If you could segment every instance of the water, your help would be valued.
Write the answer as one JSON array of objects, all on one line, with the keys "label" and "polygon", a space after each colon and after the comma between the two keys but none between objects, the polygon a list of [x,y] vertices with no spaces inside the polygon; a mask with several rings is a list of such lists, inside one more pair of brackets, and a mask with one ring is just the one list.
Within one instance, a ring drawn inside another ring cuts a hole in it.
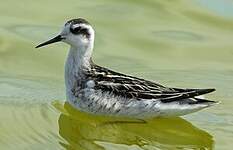
[{"label": "water", "polygon": [[[233,46],[232,40],[233,30],[233,0],[193,0],[189,1],[181,0],[146,0],[142,1],[128,0],[121,1],[107,0],[84,1],[74,0],[59,2],[54,0],[48,1],[9,0],[1,2],[0,9],[0,90],[0,149],[9,150],[32,150],[43,149],[47,150],[56,149],[101,150],[105,149],[109,150],[128,149],[132,150],[183,149],[231,149],[233,136],[232,99],[233,70],[232,66]],[[220,105],[181,118],[159,119],[153,119],[146,124],[138,123],[110,123],[112,119],[88,115],[75,110],[65,102],[63,68],[68,46],[64,44],[58,44],[38,50],[34,49],[35,45],[57,34],[65,20],[82,16],[88,19],[94,26],[96,30],[96,41],[94,53],[95,62],[118,71],[156,81],[170,86],[183,87],[217,87],[217,92],[206,96],[210,99],[223,101]]]}]

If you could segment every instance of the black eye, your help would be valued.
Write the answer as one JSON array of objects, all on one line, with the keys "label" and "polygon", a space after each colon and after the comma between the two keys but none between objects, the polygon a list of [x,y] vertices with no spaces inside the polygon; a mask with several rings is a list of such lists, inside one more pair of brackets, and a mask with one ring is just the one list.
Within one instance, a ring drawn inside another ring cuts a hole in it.
[{"label": "black eye", "polygon": [[79,34],[81,29],[81,27],[72,28],[71,26],[70,31],[74,34]]},{"label": "black eye", "polygon": [[84,28],[80,30],[80,33],[85,35],[88,34],[88,30],[85,28]]}]

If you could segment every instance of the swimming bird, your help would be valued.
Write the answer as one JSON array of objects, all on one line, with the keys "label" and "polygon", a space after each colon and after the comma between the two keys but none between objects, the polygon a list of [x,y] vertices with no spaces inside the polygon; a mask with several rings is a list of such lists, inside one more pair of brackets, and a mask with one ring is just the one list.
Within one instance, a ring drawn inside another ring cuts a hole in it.
[{"label": "swimming bird", "polygon": [[206,94],[215,91],[215,89],[199,89],[187,88],[187,89],[167,87],[151,81],[117,72],[95,64],[92,60],[92,53],[94,46],[95,31],[92,26],[87,20],[80,18],[67,21],[59,35],[35,47],[38,48],[53,43],[61,41],[70,45],[70,49],[65,66],[65,80],[67,101],[74,107],[82,111],[98,115],[103,115],[125,117],[143,119],[164,116],[179,116],[189,114],[210,106],[217,103],[216,101],[207,100],[198,96]]}]

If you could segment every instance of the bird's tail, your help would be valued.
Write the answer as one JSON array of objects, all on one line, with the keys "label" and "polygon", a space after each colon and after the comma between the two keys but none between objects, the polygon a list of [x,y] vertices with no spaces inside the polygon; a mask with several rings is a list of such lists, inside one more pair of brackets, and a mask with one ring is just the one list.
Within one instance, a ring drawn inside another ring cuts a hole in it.
[{"label": "bird's tail", "polygon": [[182,100],[178,102],[172,102],[169,104],[164,104],[169,106],[164,107],[161,111],[164,114],[161,116],[181,116],[195,112],[203,109],[214,105],[220,103],[219,101],[214,101],[205,99],[203,96],[200,96],[192,98]]},{"label": "bird's tail", "polygon": [[200,96],[202,97],[197,97],[193,98],[196,100],[192,102],[194,103],[191,104],[195,104],[204,105],[208,106],[208,107],[213,105],[218,104],[221,102],[219,101],[214,101],[205,99],[204,96]]}]

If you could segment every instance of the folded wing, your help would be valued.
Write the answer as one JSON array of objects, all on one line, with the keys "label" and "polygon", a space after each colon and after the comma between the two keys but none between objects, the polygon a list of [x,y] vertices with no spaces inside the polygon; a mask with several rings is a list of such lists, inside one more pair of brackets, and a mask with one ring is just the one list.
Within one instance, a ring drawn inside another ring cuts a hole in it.
[{"label": "folded wing", "polygon": [[170,102],[177,101],[190,98],[194,98],[197,96],[209,93],[215,91],[215,89],[188,89],[172,88],[166,87],[156,83],[142,79],[122,74],[109,70],[105,68],[101,68],[97,66],[95,66],[94,70],[92,70],[96,72],[90,74],[92,79],[94,79],[96,87],[94,88],[99,89],[112,93],[118,96],[121,96],[129,99],[146,100],[151,99],[155,100],[159,100],[165,103]]}]

